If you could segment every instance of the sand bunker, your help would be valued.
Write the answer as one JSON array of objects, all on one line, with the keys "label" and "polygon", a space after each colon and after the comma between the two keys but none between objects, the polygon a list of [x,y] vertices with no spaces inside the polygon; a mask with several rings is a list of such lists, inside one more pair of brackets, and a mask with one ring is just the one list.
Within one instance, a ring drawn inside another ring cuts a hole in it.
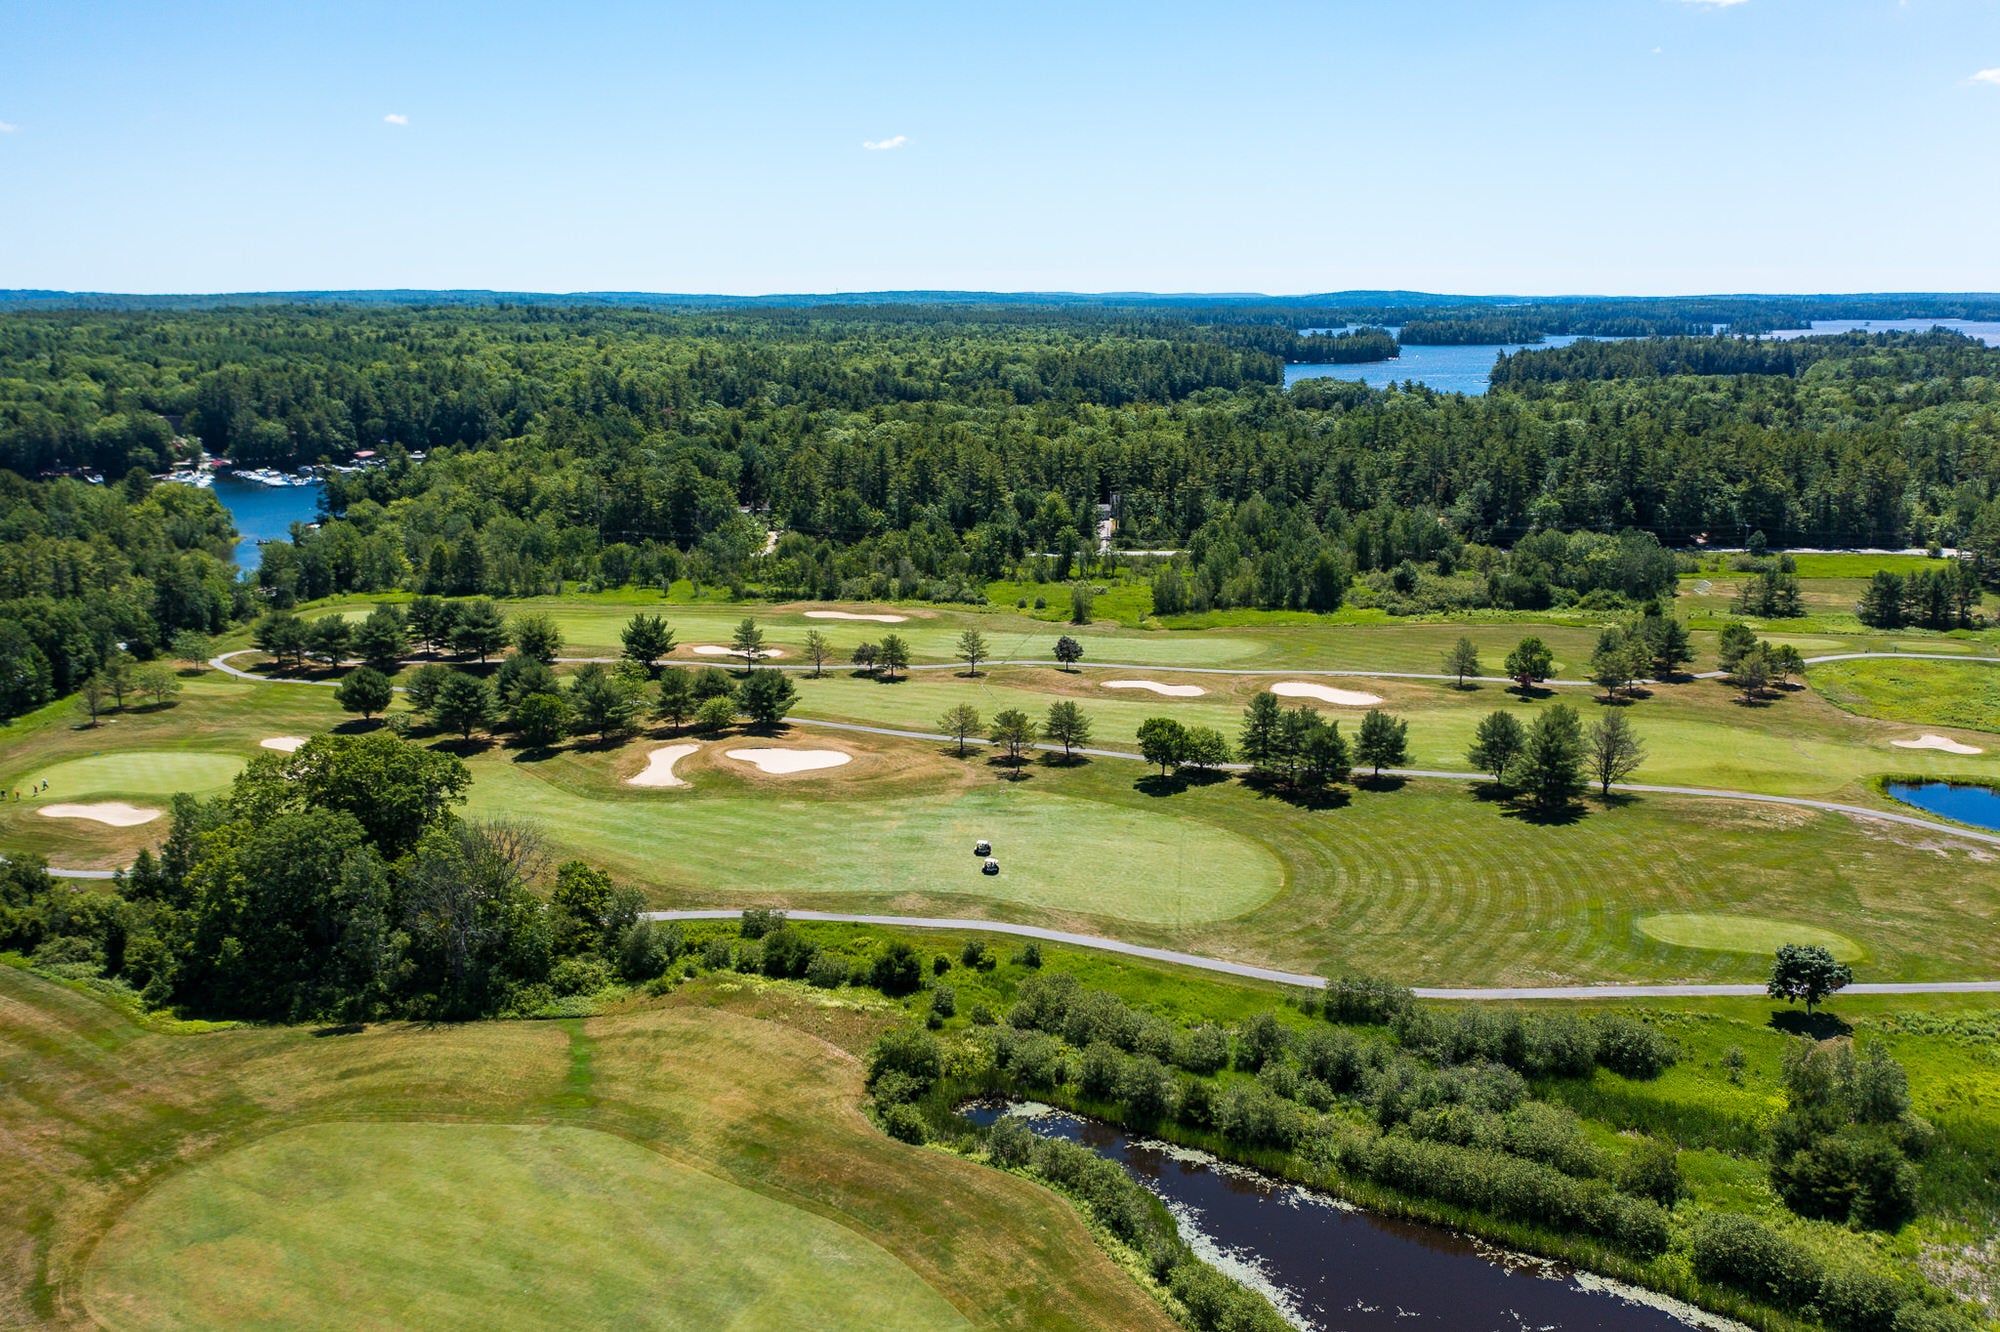
[{"label": "sand bunker", "polygon": [[[695,645],[690,650],[696,655],[716,657],[739,657],[743,655],[733,647],[714,645]],[[764,648],[757,654],[759,658],[781,657],[786,654],[782,650],[773,648]]]},{"label": "sand bunker", "polygon": [[1908,749],[1937,750],[1960,755],[1976,755],[1984,752],[1981,748],[1965,744],[1937,734],[1926,733],[1916,740],[1895,740],[1891,742],[1894,746]]},{"label": "sand bunker", "polygon": [[1385,700],[1371,693],[1341,689],[1313,683],[1288,681],[1276,683],[1270,686],[1270,693],[1284,697],[1302,697],[1315,699],[1342,707],[1372,707],[1380,704]]},{"label": "sand bunker", "polygon": [[90,804],[54,804],[39,808],[39,812],[43,817],[82,819],[94,821],[116,827],[126,827],[144,824],[160,817],[161,810],[139,808],[124,802],[102,802]]},{"label": "sand bunker", "polygon": [[805,750],[778,748],[728,750],[725,757],[754,765],[765,773],[788,774],[834,767],[849,763],[852,757],[844,752],[827,750]]},{"label": "sand bunker", "polygon": [[289,753],[295,752],[306,743],[306,738],[294,736],[274,736],[260,740],[260,746],[264,748]]},{"label": "sand bunker", "polygon": [[1102,687],[1110,689],[1134,689],[1147,690],[1161,695],[1175,697],[1193,697],[1205,695],[1206,689],[1195,685],[1172,685],[1146,680],[1112,680],[1102,682]]},{"label": "sand bunker", "polygon": [[865,621],[884,623],[905,623],[908,616],[893,614],[873,614],[826,610],[804,611],[806,618],[834,620]]},{"label": "sand bunker", "polygon": [[673,773],[673,768],[677,761],[699,750],[700,745],[690,743],[657,748],[649,753],[647,768],[627,780],[627,784],[643,787],[684,787],[690,784]]}]

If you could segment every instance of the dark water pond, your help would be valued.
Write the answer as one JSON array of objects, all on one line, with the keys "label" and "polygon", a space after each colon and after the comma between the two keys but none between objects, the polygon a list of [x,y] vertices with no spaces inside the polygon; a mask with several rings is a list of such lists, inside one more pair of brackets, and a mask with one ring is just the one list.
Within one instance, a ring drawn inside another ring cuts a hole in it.
[{"label": "dark water pond", "polygon": [[1441,1332],[1681,1332],[1691,1327],[1741,1330],[1737,1324],[1656,1296],[1548,1261],[1511,1254],[1448,1230],[1376,1216],[1321,1193],[1286,1184],[1208,1155],[1127,1134],[1113,1127],[1028,1103],[1008,1107],[994,1102],[965,1108],[973,1122],[988,1126],[1005,1113],[1023,1114],[1034,1131],[1082,1144],[1122,1164],[1169,1207],[1185,1239],[1204,1259],[1264,1293],[1295,1326],[1315,1332],[1366,1332],[1393,1328]]},{"label": "dark water pond", "polygon": [[1917,783],[1888,783],[1886,789],[1893,798],[1929,812],[1977,827],[2000,831],[2000,791],[1987,785],[1934,782]]}]

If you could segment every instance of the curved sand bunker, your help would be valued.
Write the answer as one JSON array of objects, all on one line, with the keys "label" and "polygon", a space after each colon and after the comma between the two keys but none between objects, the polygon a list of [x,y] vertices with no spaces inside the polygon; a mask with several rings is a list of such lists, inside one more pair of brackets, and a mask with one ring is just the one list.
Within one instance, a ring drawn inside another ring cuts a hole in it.
[{"label": "curved sand bunker", "polygon": [[907,616],[895,614],[854,613],[831,610],[814,610],[803,612],[806,618],[855,621],[868,621],[882,623],[902,623],[907,621]]},{"label": "curved sand bunker", "polygon": [[1965,744],[1937,734],[1927,733],[1915,740],[1895,740],[1891,742],[1894,746],[1907,749],[1928,750],[1936,750],[1959,755],[1976,755],[1984,752],[1981,748]]},{"label": "curved sand bunker", "polygon": [[[743,655],[732,647],[716,645],[695,645],[689,650],[696,655],[716,657],[739,657]],[[784,650],[772,648],[765,648],[756,653],[759,659],[785,656]]]},{"label": "curved sand bunker", "polygon": [[1146,680],[1113,680],[1102,682],[1102,687],[1109,689],[1134,689],[1147,690],[1161,695],[1175,697],[1193,697],[1205,695],[1206,691],[1203,687],[1192,685],[1172,685]]},{"label": "curved sand bunker", "polygon": [[774,774],[789,774],[841,766],[851,761],[851,756],[843,752],[827,750],[804,750],[780,748],[756,748],[725,751],[725,755],[730,759],[751,764],[764,772]]},{"label": "curved sand bunker", "polygon": [[1371,693],[1341,689],[1307,682],[1285,681],[1270,685],[1270,693],[1284,697],[1298,697],[1311,698],[1342,707],[1372,707],[1380,704],[1385,700]]},{"label": "curved sand bunker", "polygon": [[306,743],[306,738],[294,736],[274,736],[263,739],[259,744],[263,748],[288,753],[295,752]]},{"label": "curved sand bunker", "polygon": [[650,751],[646,769],[627,780],[626,784],[643,787],[685,787],[691,785],[672,771],[677,761],[700,750],[700,745],[689,743],[662,747]]},{"label": "curved sand bunker", "polygon": [[162,811],[137,807],[124,802],[101,802],[90,804],[53,804],[39,808],[39,812],[43,817],[91,820],[115,827],[128,827],[144,824],[160,817]]}]

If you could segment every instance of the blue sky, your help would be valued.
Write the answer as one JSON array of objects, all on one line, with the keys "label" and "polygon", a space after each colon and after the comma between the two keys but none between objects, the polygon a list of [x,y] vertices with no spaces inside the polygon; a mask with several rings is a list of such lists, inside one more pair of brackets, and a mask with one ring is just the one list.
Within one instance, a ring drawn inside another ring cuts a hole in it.
[{"label": "blue sky", "polygon": [[870,5],[106,3],[0,0],[0,286],[149,292],[374,287],[765,292],[927,288],[1306,292],[1370,286],[1487,293],[2000,289],[2000,0],[1388,0],[1252,6],[1153,4]]}]

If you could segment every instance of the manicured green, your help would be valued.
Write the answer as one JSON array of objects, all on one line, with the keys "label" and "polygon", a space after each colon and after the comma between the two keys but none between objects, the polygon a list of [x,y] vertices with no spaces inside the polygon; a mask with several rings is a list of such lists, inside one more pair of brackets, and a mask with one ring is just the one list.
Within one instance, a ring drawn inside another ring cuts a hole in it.
[{"label": "manicured green", "polygon": [[1679,947],[1755,954],[1768,956],[1784,943],[1825,945],[1839,960],[1850,961],[1865,957],[1865,950],[1853,940],[1815,925],[1769,919],[1761,917],[1694,913],[1672,913],[1640,917],[1636,925],[1648,938]]},{"label": "manicured green", "polygon": [[420,1322],[430,1328],[607,1326],[702,1330],[731,1325],[847,1329],[965,1328],[972,1325],[889,1253],[834,1221],[701,1172],[608,1132],[561,1124],[322,1123],[289,1129],[204,1161],[143,1196],[99,1246],[85,1280],[86,1304],[101,1321],[119,1329],[327,1329]]},{"label": "manicured green", "polygon": [[119,750],[70,759],[32,770],[8,783],[31,787],[47,780],[49,788],[38,797],[44,802],[130,797],[165,798],[182,791],[204,796],[226,789],[245,763],[244,757],[225,753],[178,752],[166,750]]}]

